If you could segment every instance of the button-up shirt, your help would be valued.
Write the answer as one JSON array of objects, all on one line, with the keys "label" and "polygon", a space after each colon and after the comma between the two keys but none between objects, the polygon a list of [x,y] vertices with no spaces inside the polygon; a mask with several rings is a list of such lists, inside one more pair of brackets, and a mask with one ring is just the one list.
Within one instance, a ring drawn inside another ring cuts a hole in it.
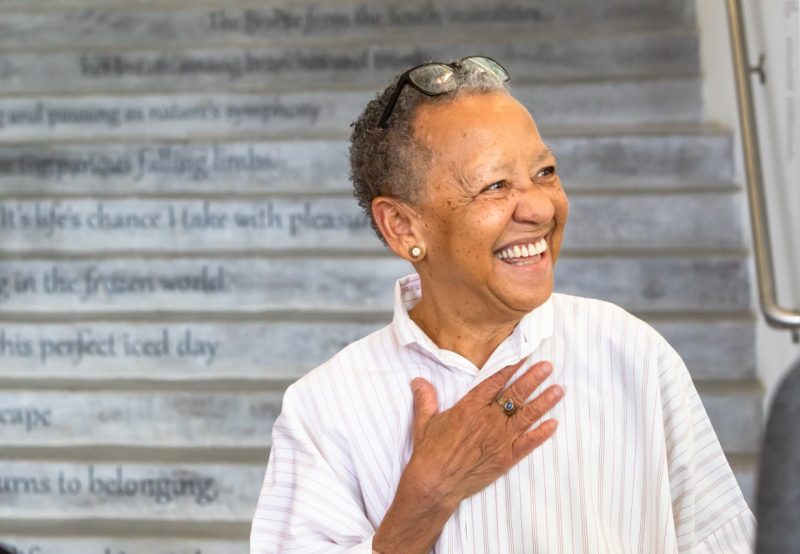
[{"label": "button-up shirt", "polygon": [[560,421],[555,435],[480,492],[463,500],[445,525],[433,548],[436,553],[595,553],[751,552],[755,523],[681,358],[652,327],[616,306],[603,301],[553,293],[545,303],[521,319],[512,334],[499,345],[481,369],[455,352],[441,349],[409,318],[408,311],[422,298],[419,278],[415,274],[397,282],[393,323],[350,345],[288,388],[281,412],[273,428],[273,443],[263,487],[252,524],[251,552],[336,552],[371,553],[372,538],[392,502],[402,472],[412,453],[413,398],[409,382],[419,376],[434,384],[441,410],[446,410],[486,378],[506,366],[526,359],[517,376],[536,362],[550,360],[554,370],[534,395],[554,382],[564,387],[565,397],[544,417]]}]

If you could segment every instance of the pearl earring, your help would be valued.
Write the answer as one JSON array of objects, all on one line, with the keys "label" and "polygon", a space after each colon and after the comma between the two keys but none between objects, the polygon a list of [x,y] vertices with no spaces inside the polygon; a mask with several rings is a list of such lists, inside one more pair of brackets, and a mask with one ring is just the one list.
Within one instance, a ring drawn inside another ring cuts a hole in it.
[{"label": "pearl earring", "polygon": [[415,245],[409,249],[409,253],[412,258],[417,259],[421,258],[423,256],[424,252],[422,248],[422,247]]}]

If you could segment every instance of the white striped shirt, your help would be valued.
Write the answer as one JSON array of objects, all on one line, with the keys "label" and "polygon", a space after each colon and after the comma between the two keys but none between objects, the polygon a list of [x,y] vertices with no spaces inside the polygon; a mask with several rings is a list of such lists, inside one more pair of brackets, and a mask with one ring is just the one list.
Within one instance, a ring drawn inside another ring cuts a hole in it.
[{"label": "white striped shirt", "polygon": [[552,361],[553,371],[541,388],[557,382],[565,389],[564,399],[547,415],[560,421],[556,435],[478,494],[463,500],[442,530],[433,550],[438,553],[596,553],[751,552],[755,521],[744,500],[685,367],[677,353],[650,326],[608,302],[558,294],[525,317],[480,370],[457,353],[439,349],[407,315],[421,295],[418,277],[413,275],[398,281],[393,323],[352,344],[292,385],[286,392],[282,411],[273,428],[273,446],[251,531],[251,553],[332,552],[370,553],[372,537],[390,506],[403,469],[411,454],[412,393],[409,382],[419,375],[435,385],[441,410],[447,409],[473,387],[503,367],[527,357],[520,371],[541,360]]}]

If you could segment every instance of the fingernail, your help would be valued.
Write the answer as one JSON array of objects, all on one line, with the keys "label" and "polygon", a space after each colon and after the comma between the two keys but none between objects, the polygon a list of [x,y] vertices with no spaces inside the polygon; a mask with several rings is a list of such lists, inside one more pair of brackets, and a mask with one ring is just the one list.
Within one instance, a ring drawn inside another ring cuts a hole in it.
[{"label": "fingernail", "polygon": [[548,362],[543,362],[542,369],[543,373],[546,375],[551,373],[552,371],[552,366],[553,365]]}]

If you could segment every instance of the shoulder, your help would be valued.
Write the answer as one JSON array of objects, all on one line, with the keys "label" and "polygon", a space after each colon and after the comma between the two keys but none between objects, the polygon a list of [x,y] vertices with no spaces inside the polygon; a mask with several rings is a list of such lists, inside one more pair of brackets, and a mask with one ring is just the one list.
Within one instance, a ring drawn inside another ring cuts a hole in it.
[{"label": "shoulder", "polygon": [[408,413],[413,403],[407,372],[396,368],[404,364],[403,347],[398,345],[393,327],[389,325],[351,343],[328,360],[312,370],[288,387],[284,395],[279,421],[303,429],[304,434],[343,452],[348,451],[354,443],[368,443],[378,436],[386,437],[404,430],[403,422],[410,421]]},{"label": "shoulder", "polygon": [[667,365],[679,365],[683,363],[679,355],[660,333],[645,321],[613,303],[599,299],[553,293],[553,305],[555,332],[571,343],[585,344],[588,349],[599,352],[613,352],[618,359],[638,365],[646,361],[654,368]]},{"label": "shoulder", "polygon": [[626,315],[628,317],[638,319],[623,308],[617,305],[605,300],[555,292],[551,296],[555,311],[563,311],[573,309],[592,309]]},{"label": "shoulder", "polygon": [[633,333],[637,335],[642,334],[649,337],[663,340],[658,332],[649,324],[616,304],[603,300],[559,293],[552,293],[554,317],[556,322],[566,326],[571,329],[596,334],[600,336],[613,338],[623,333],[629,334]]}]

